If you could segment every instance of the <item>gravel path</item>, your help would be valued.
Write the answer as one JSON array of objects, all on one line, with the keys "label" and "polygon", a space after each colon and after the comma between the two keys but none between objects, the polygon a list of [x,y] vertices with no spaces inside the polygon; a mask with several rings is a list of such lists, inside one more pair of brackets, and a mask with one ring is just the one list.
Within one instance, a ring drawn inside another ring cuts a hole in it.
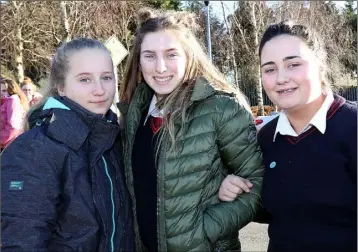
[{"label": "gravel path", "polygon": [[246,226],[242,229],[240,231],[239,236],[241,243],[241,251],[244,252],[265,252],[267,251],[268,241],[267,228],[268,224],[261,224],[252,222]]}]

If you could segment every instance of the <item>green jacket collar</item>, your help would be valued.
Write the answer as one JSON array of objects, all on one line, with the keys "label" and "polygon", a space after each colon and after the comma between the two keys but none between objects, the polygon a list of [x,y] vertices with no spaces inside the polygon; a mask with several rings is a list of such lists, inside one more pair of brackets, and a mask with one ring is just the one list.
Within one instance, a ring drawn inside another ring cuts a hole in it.
[{"label": "green jacket collar", "polygon": [[202,77],[201,77],[199,78],[198,78],[194,86],[194,88],[190,99],[192,102],[197,101],[199,101],[207,98],[211,96],[217,92],[217,91],[210,83],[206,78]]},{"label": "green jacket collar", "polygon": [[[152,98],[153,92],[148,85],[144,83],[140,83],[136,88],[134,94],[132,98],[132,102],[134,106],[142,105],[146,104],[148,100],[149,100]],[[117,104],[117,106],[119,110],[122,115],[126,115],[128,111],[128,110],[131,105],[125,102],[121,101]]]}]

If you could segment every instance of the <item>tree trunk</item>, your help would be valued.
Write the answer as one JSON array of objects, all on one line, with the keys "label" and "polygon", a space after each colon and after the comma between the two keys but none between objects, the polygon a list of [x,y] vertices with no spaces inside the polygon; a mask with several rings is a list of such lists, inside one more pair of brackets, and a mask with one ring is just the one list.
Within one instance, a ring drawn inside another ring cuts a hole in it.
[{"label": "tree trunk", "polygon": [[[260,116],[264,115],[264,111],[263,96],[261,78],[261,71],[259,62],[258,61],[255,68],[257,68],[255,72],[256,72],[256,78],[255,76],[256,82],[256,93],[258,109],[258,116]],[[259,44],[258,35],[259,37],[259,29],[256,18],[255,11],[255,7],[256,3],[254,1],[251,6],[252,6],[252,21],[254,28],[254,33],[255,39],[253,47],[258,49],[255,50],[258,50]]]},{"label": "tree trunk", "polygon": [[16,53],[15,57],[16,67],[16,76],[17,80],[15,80],[19,83],[23,81],[24,77],[23,55],[23,49],[24,51],[23,44],[22,31],[21,26],[17,26],[16,31]]},{"label": "tree trunk", "polygon": [[221,6],[222,8],[224,21],[227,29],[230,40],[230,53],[233,65],[234,77],[234,84],[238,89],[239,85],[238,78],[239,80],[238,73],[238,68],[235,56],[234,41],[231,30],[231,27],[229,27],[227,22],[223,1],[221,1]]},{"label": "tree trunk", "polygon": [[256,66],[257,70],[256,70],[258,78],[257,77],[256,84],[257,82],[256,89],[256,93],[258,109],[258,114],[259,116],[263,116],[264,114],[264,109],[263,96],[263,92],[261,80],[260,73],[261,75],[261,70],[259,65]]},{"label": "tree trunk", "polygon": [[60,9],[61,23],[63,27],[64,31],[64,36],[62,41],[64,42],[68,42],[72,39],[71,38],[69,30],[69,25],[67,13],[66,6],[66,2],[64,1],[60,1]]},{"label": "tree trunk", "polygon": [[23,82],[24,76],[23,51],[24,49],[23,45],[22,28],[20,9],[22,7],[22,3],[17,1],[12,1],[11,3],[14,7],[15,8],[15,12],[14,14],[16,22],[15,31],[15,53],[14,57],[16,66],[15,75],[17,83]]}]

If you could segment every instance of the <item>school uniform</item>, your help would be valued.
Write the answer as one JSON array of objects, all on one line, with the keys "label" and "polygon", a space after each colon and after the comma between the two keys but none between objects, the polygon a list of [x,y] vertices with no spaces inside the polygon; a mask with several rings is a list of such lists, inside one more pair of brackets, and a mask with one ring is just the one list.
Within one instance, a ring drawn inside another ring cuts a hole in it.
[{"label": "school uniform", "polygon": [[[132,197],[135,229],[141,239],[135,239],[139,247],[145,247],[149,252],[162,251],[240,251],[240,242],[238,236],[239,229],[251,222],[260,206],[260,195],[263,172],[262,155],[256,139],[256,132],[252,116],[237,100],[234,94],[219,90],[204,78],[198,78],[190,95],[186,118],[183,123],[171,113],[164,115],[173,116],[174,130],[176,137],[175,145],[171,148],[171,140],[168,134],[162,134],[156,115],[149,107],[155,107],[154,91],[145,83],[138,84],[130,104],[123,102],[118,105],[123,117],[124,166],[129,192]],[[254,184],[251,192],[230,203],[218,201],[217,193],[227,173],[233,173],[248,179]],[[156,137],[160,137],[161,145],[156,149],[157,141]]]},{"label": "school uniform", "polygon": [[357,107],[355,103],[347,101],[342,97],[328,93],[321,107],[301,133],[297,134],[290,124],[284,111],[276,118],[262,128],[258,135],[258,139],[264,155],[265,171],[262,193],[263,205],[270,217],[268,232],[270,239],[268,252],[295,252],[301,251],[310,252],[323,251],[327,252],[340,251],[350,252],[357,251],[357,187]]},{"label": "school uniform", "polygon": [[[138,127],[133,147],[132,165],[132,169],[134,181],[134,188],[137,205],[137,216],[140,236],[141,236],[143,244],[149,252],[154,251],[158,251],[157,230],[157,169],[155,165],[156,145],[158,137],[157,133],[161,125],[162,119],[164,112],[160,111],[156,108],[157,99],[154,94],[150,106],[143,110],[141,121]],[[143,164],[147,164],[147,168],[143,169]]]}]

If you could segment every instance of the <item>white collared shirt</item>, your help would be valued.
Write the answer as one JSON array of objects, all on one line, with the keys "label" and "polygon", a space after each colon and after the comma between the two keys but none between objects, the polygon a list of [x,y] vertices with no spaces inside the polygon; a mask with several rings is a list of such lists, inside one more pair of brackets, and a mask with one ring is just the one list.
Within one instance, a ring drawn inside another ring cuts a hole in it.
[{"label": "white collared shirt", "polygon": [[145,119],[144,124],[145,125],[150,115],[151,116],[156,117],[160,117],[162,118],[164,114],[164,110],[163,109],[159,111],[159,110],[156,106],[157,101],[157,97],[154,95],[153,95],[149,108],[148,113]]},{"label": "white collared shirt", "polygon": [[327,94],[325,99],[322,105],[310,121],[305,127],[300,134],[297,134],[291,125],[289,121],[287,116],[283,110],[280,113],[276,128],[276,130],[273,138],[273,142],[274,142],[277,134],[279,133],[282,135],[286,135],[290,136],[297,137],[308,130],[313,126],[314,126],[323,134],[325,133],[326,127],[327,115],[328,111],[332,104],[334,100],[334,98],[333,94],[331,90],[327,90]]}]

